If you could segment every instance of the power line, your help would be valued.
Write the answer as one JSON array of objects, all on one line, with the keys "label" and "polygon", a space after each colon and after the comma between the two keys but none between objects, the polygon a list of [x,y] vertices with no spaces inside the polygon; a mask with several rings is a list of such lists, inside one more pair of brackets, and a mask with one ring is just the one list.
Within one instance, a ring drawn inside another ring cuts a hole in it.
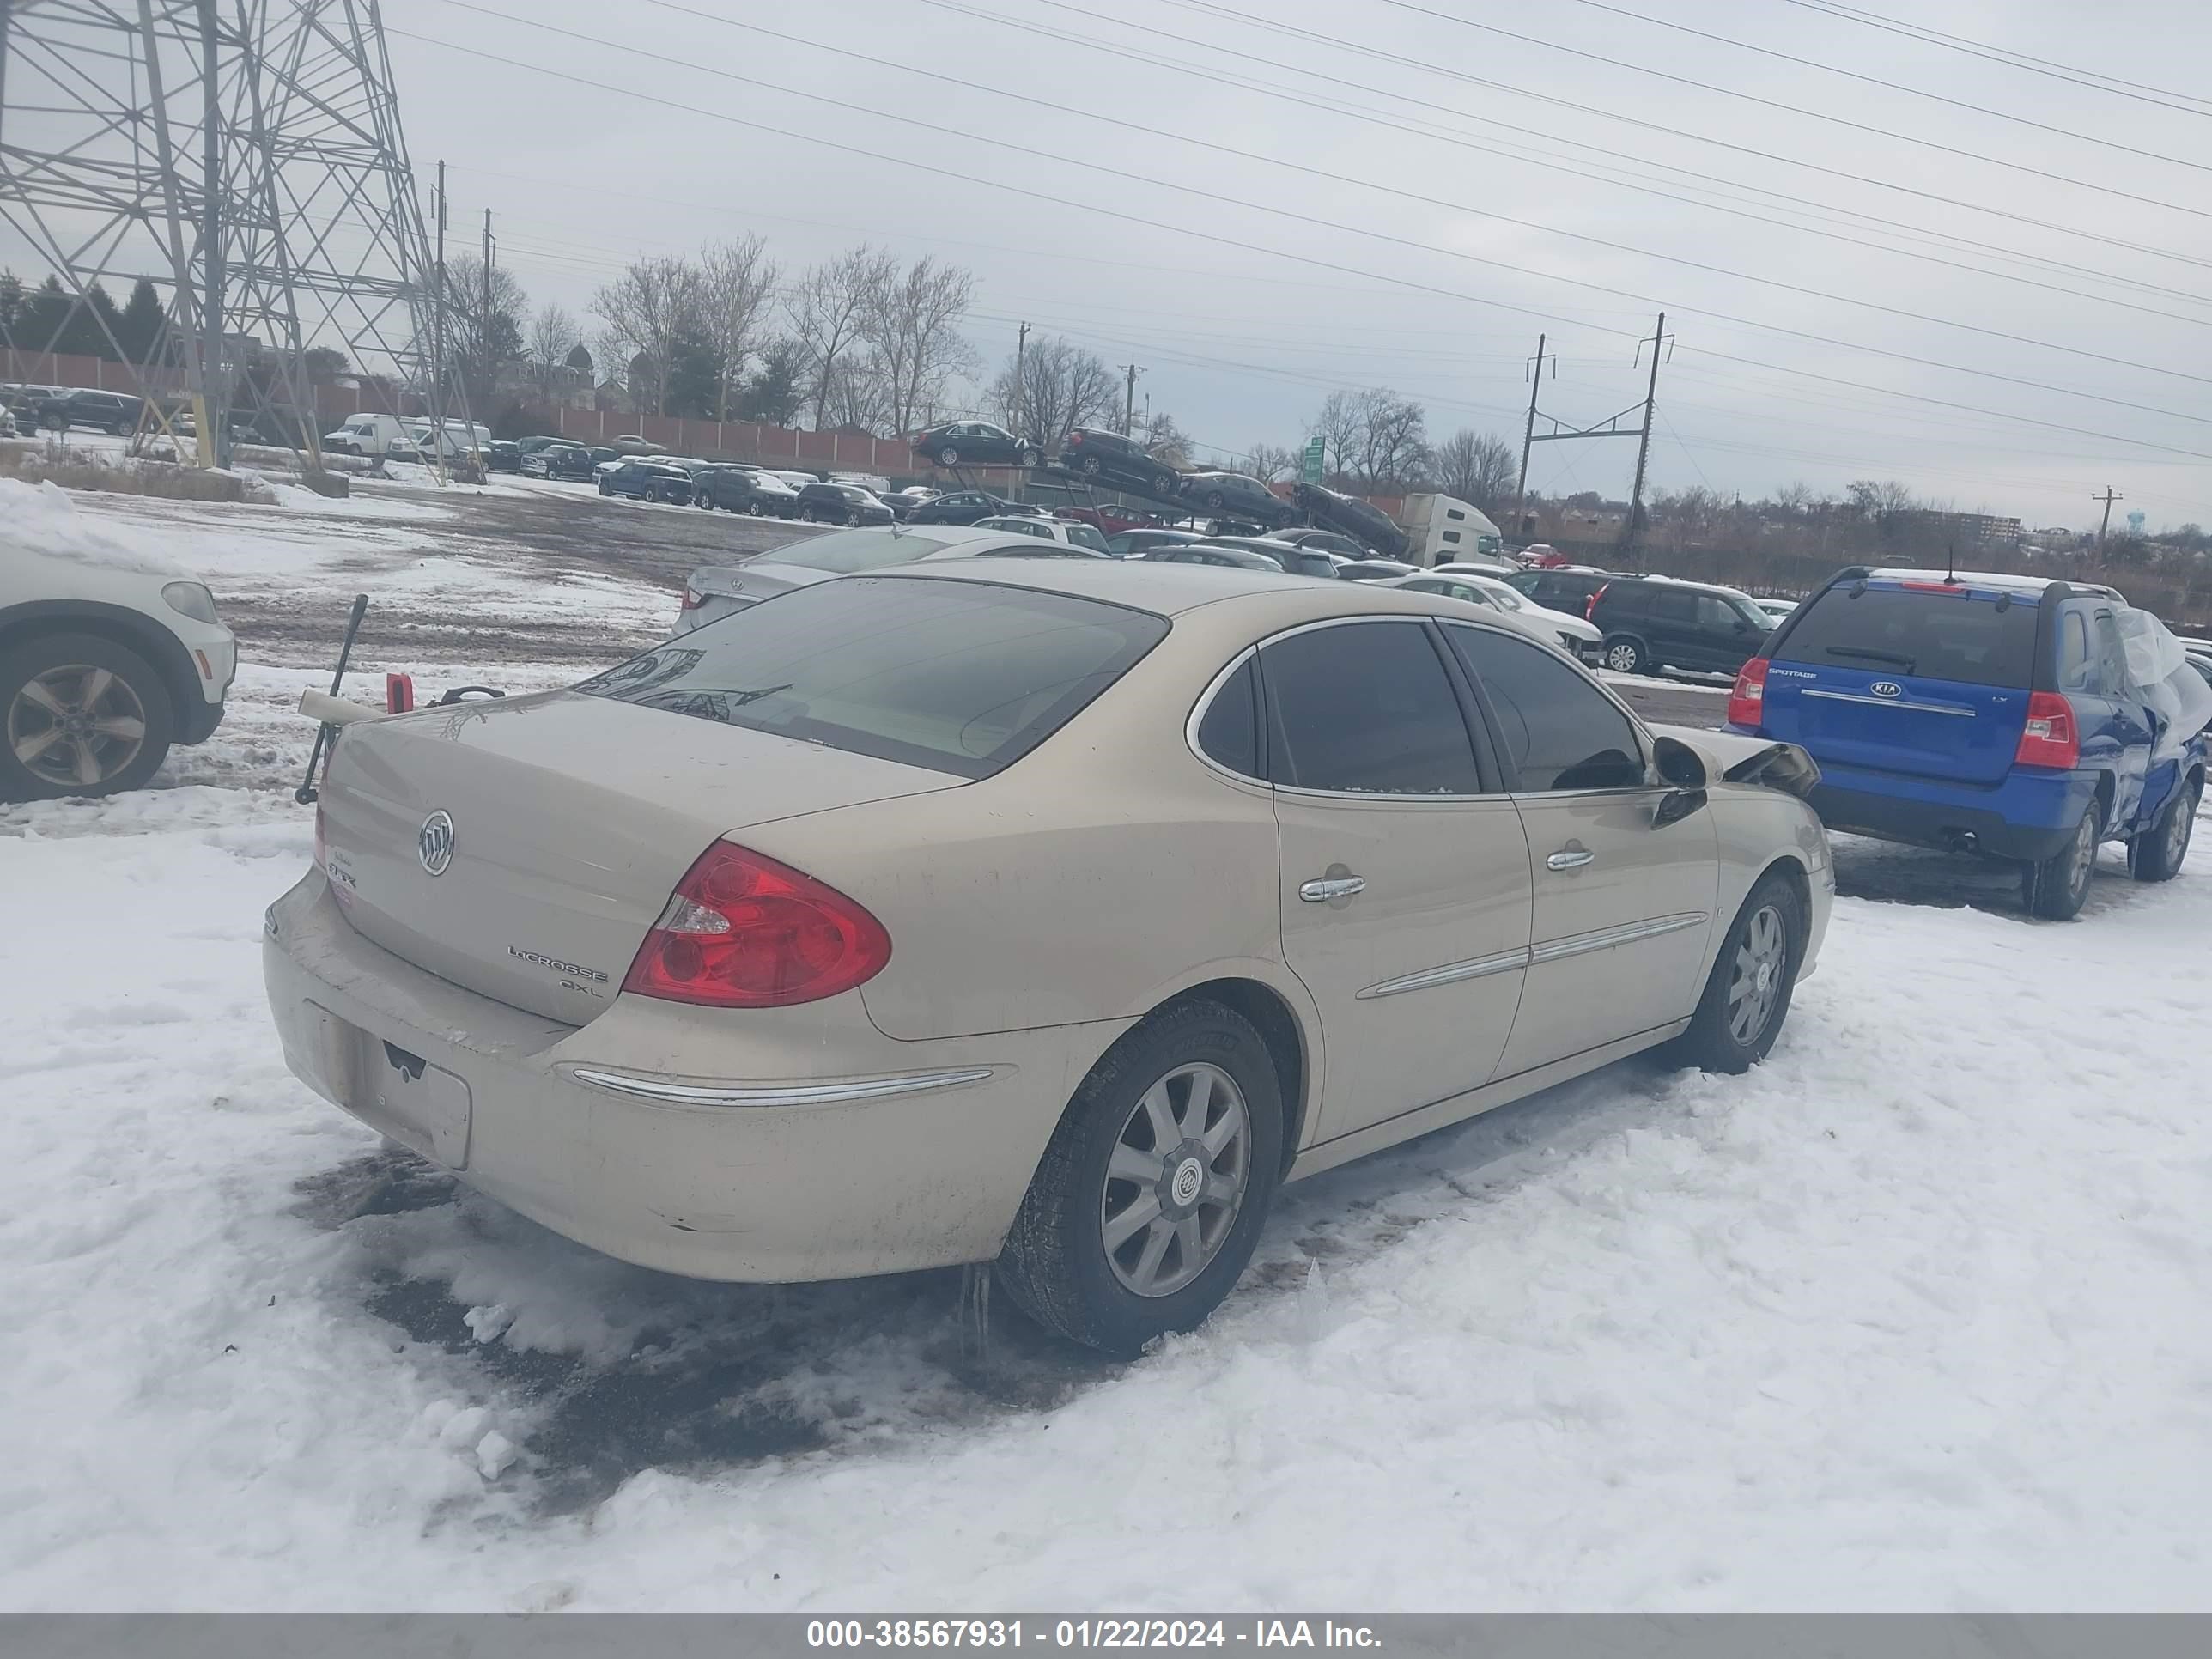
[{"label": "power line", "polygon": [[[974,184],[1027,199],[1061,206],[1074,206],[1086,213],[1227,246],[1262,252],[1271,257],[1343,274],[1366,277],[1395,286],[1557,322],[1566,321],[1553,313],[1420,282],[1393,274],[1376,271],[1167,222],[1152,216],[1120,210],[1090,203],[1071,204],[1065,198],[888,153],[773,125],[718,110],[707,109],[652,94],[616,85],[494,52],[398,28],[387,28],[387,33],[490,63],[504,64],[605,93],[627,97],[704,118],[802,143],[965,184]],[[2025,424],[2199,459],[2212,460],[2212,453],[2187,450],[2148,440],[2080,428],[2007,411],[1992,410],[1917,393],[1901,392],[1749,358],[1705,349],[1705,356],[1888,396],[1905,401],[1992,416]],[[1274,210],[1261,210],[1346,233],[1381,238],[1380,234]],[[1566,325],[1630,338],[1626,331],[1598,325]],[[1850,343],[1809,336],[1824,343],[1852,349]],[[1163,185],[1164,181],[1146,180],[1139,175],[1121,175],[1143,182]],[[603,51],[608,43],[593,40],[590,44]],[[2043,387],[2070,396],[2065,388]]]},{"label": "power line", "polygon": [[1785,0],[1786,3],[1849,21],[2028,72],[2039,74],[2092,89],[2192,114],[2212,114],[2212,100],[2058,63],[1839,3],[1823,3],[1821,0]]},{"label": "power line", "polygon": [[1828,122],[1853,131],[1911,143],[1942,153],[2196,217],[2212,219],[2212,211],[2145,196],[1887,129],[1686,76],[1455,15],[1405,0],[1378,0],[1378,3],[1474,30],[1497,35],[1678,84],[1723,95],[1792,115]]},{"label": "power line", "polygon": [[[1879,302],[1798,285],[1563,228],[1455,202],[1405,191],[1364,179],[1352,178],[1289,161],[1277,155],[1252,152],[1170,131],[1151,124],[1130,121],[1049,100],[1036,98],[986,82],[978,82],[894,59],[888,59],[787,33],[760,25],[719,16],[669,0],[647,0],[652,3],[682,15],[721,23],[795,45],[1054,111],[1215,151],[1241,159],[1284,167],[1338,182],[1352,183],[1361,188],[1402,196],[1426,205],[1439,206],[1664,263],[1674,264],[1765,286],[1776,287],[1838,303],[1852,305],[1972,331],[1994,334],[2016,343],[2050,345],[2044,342],[1883,305]],[[1802,226],[1735,209],[1718,206],[1645,186],[1629,185],[1625,187],[1777,226],[1969,272],[1973,275],[2017,283],[2048,292],[2056,292],[2194,326],[2212,328],[2212,318],[2200,318],[2094,294],[2065,286],[1917,252],[1866,240]],[[1417,128],[1308,100],[1279,89],[1270,88],[1272,95],[1285,96],[1305,106],[1353,117],[1378,125],[1487,154],[1500,153],[1486,145]],[[925,0],[945,9],[998,21],[994,14],[978,11],[949,0]],[[1537,161],[1533,163],[1601,182],[1620,183],[1585,171],[1558,164]],[[2185,378],[2199,378],[2178,371],[2108,358],[2124,366]],[[1031,30],[1055,39],[1072,39],[1050,31]],[[2172,291],[2179,296],[2197,301],[2200,297]],[[1149,62],[1142,54],[1118,53]],[[2052,345],[2051,349],[2072,352],[2074,348]],[[1046,3],[1057,4],[1059,0],[1045,0]]]},{"label": "power line", "polygon": [[[1500,82],[1349,40],[1281,23],[1208,0],[1158,0],[1161,3],[1304,40],[1327,47],[1547,104],[1587,116],[1936,203],[2011,221],[2069,236],[2195,266],[2212,266],[2212,261],[1914,187],[1650,121]],[[1233,50],[1205,42],[1190,42],[1220,52]],[[925,0],[925,3],[945,4],[946,0]]]},{"label": "power line", "polygon": [[[1621,297],[1649,301],[1650,297],[1632,291],[1521,265],[1368,228],[1298,213],[1166,179],[1161,179],[1027,145],[1022,147],[1030,156],[1066,166],[1073,166],[1144,185],[1153,190],[1172,190],[1204,199],[1349,234],[1359,235],[1468,263],[1483,265],[1547,282],[1559,283]],[[1763,322],[1701,307],[1684,305],[1679,307],[1691,313],[1808,342],[1835,346],[1953,373],[1957,373],[2093,401],[2200,424],[2212,424],[2212,416],[2195,415],[2070,387],[1928,358],[1924,355],[1892,350],[1885,348]],[[682,60],[635,46],[602,40],[527,19],[520,18],[473,3],[471,0],[447,0],[450,5],[520,26],[534,27],[539,31],[581,41],[602,50],[611,48],[657,64],[695,69],[699,73],[745,85],[763,88],[807,101],[828,106],[848,115],[852,107],[847,101],[823,94],[805,92],[770,81]],[[2074,347],[1952,321],[1887,307],[1875,306],[1872,308],[1918,320],[1984,334],[2017,343],[2028,344],[2148,373],[2155,373],[2210,385],[2212,379],[2179,369],[2165,369]],[[1268,158],[1199,140],[1186,139],[1171,134],[1166,136],[1200,148],[1218,149],[1249,159],[1267,161],[1304,173],[1366,189],[1379,190],[1431,205],[1446,207],[1455,210],[1474,211],[1457,204],[1358,179]],[[961,139],[983,146],[998,142],[966,131],[887,111],[872,110],[866,112],[881,118],[915,127],[941,136]],[[904,66],[811,42],[799,42],[817,49],[895,68]],[[683,13],[718,21],[708,14],[693,12],[672,0],[652,0],[653,3]],[[1140,131],[1152,131],[1106,117],[1092,116],[1089,118]],[[1018,94],[1000,94],[1023,102],[1043,103]],[[956,82],[979,90],[998,91],[973,82]],[[1826,298],[1835,298],[1815,290],[1796,289],[1802,292]],[[915,71],[933,78],[953,80],[928,71]],[[1546,316],[1525,307],[1508,307],[1533,315]],[[1104,211],[1088,203],[1081,204],[1088,210]],[[1478,300],[1480,303],[1501,304],[1504,302]],[[1776,287],[1791,288],[1795,285],[1775,283]],[[1712,271],[1719,268],[1699,266]],[[1056,109],[1060,106],[1047,105]],[[1737,275],[1723,271],[1719,274]],[[1478,296],[1462,295],[1472,299]],[[1770,280],[1748,278],[1754,281]]]},{"label": "power line", "polygon": [[1585,7],[1852,80],[1863,83],[1904,93],[1954,107],[2012,122],[2045,132],[2144,158],[2212,173],[2212,166],[2052,125],[1829,64],[1607,3],[1607,0],[1574,0]]}]

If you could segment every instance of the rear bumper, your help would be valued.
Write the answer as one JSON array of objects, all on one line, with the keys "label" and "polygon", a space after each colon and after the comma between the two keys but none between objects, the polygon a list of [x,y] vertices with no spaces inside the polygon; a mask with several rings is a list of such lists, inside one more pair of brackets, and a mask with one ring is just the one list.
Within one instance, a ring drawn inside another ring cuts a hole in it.
[{"label": "rear bumper", "polygon": [[[862,1016],[773,1023],[622,996],[589,1025],[573,1028],[473,994],[405,963],[353,931],[316,870],[269,909],[263,945],[265,985],[289,1066],[303,1082],[364,1122],[455,1170],[470,1185],[568,1237],[626,1261],[703,1279],[779,1283],[853,1277],[989,1260],[996,1255],[1070,1094],[1127,1021],[919,1042],[884,1038]],[[713,1053],[714,1075],[670,1074],[668,1056],[700,1054],[702,1030]],[[436,1086],[403,1092],[404,1063]]]},{"label": "rear bumper", "polygon": [[1828,829],[1911,844],[1948,849],[1970,849],[2002,858],[2041,862],[2063,849],[2095,793],[2094,773],[2016,769],[1997,784],[1986,787],[1930,779],[1908,778],[1820,761],[1822,776],[1809,800]]}]

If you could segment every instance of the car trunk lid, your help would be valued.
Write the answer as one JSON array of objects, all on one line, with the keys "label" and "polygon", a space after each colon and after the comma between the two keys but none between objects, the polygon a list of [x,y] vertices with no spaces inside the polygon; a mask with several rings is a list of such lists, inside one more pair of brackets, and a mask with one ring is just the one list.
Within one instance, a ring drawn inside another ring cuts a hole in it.
[{"label": "car trunk lid", "polygon": [[849,805],[953,787],[966,781],[944,772],[605,698],[563,692],[456,707],[345,727],[323,794],[324,856],[334,893],[354,927],[380,946],[455,984],[548,1018],[583,1024],[611,1003],[643,938],[686,870],[718,838],[746,826]]}]

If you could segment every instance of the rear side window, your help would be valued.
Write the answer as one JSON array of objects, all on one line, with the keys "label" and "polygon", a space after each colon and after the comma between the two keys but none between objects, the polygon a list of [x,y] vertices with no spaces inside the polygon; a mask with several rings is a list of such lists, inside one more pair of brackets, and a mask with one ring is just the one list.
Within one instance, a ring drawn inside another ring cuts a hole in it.
[{"label": "rear side window", "polygon": [[1249,658],[1219,688],[1200,721],[1197,735],[1199,748],[1206,757],[1228,769],[1255,779],[1260,776],[1255,672]]},{"label": "rear side window", "polygon": [[964,581],[861,577],[804,587],[745,609],[581,684],[579,691],[977,779],[993,775],[1035,748],[1140,659],[1169,629],[1164,617],[1080,598]]},{"label": "rear side window", "polygon": [[1641,746],[1626,716],[1571,666],[1528,643],[1486,629],[1461,626],[1445,629],[1453,648],[1485,690],[1501,731],[1506,753],[1514,763],[1523,791],[1583,790],[1640,787],[1645,781]]},{"label": "rear side window", "polygon": [[1425,628],[1416,621],[1357,622],[1310,629],[1275,641],[1262,652],[1262,680],[1270,706],[1269,771],[1273,782],[1303,789],[1378,794],[1473,794],[1480,791],[1473,749],[1452,686]]},{"label": "rear side window", "polygon": [[1830,588],[1797,611],[1793,625],[1773,653],[1781,660],[1830,666],[1857,667],[1963,684],[2024,688],[2032,683],[2038,608],[2029,604],[1858,586]]}]

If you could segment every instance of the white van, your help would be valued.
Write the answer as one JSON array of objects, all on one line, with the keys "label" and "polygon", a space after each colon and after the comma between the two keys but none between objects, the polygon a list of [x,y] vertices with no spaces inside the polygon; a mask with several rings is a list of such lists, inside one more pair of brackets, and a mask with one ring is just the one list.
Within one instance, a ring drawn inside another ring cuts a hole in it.
[{"label": "white van", "polygon": [[1407,562],[1425,568],[1443,563],[1500,557],[1503,549],[1503,537],[1496,524],[1469,503],[1440,494],[1415,494],[1406,498],[1399,523],[1407,534],[1408,546],[1402,556]]},{"label": "white van", "polygon": [[423,418],[408,422],[408,430],[416,447],[426,456],[434,449],[433,431],[442,430],[444,453],[448,461],[472,453],[480,456],[493,441],[488,426],[449,418],[435,424]]},{"label": "white van", "polygon": [[416,440],[396,416],[381,413],[360,413],[348,417],[337,429],[322,436],[321,446],[325,452],[376,459],[416,459],[417,453]]}]

